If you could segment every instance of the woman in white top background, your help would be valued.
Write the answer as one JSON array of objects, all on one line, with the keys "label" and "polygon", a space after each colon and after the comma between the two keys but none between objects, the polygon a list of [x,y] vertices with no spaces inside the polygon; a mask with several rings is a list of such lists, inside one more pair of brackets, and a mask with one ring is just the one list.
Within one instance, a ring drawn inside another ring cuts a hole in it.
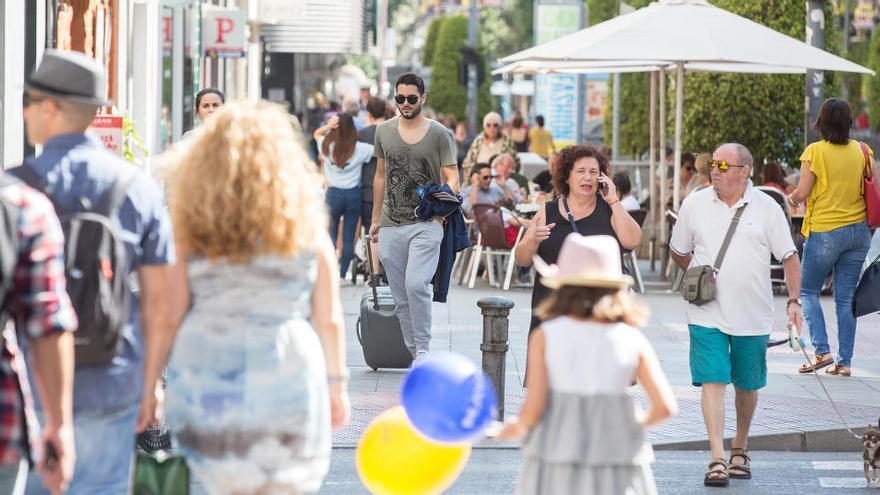
[{"label": "woman in white top background", "polygon": [[331,117],[325,125],[317,129],[313,134],[323,158],[323,171],[328,186],[326,197],[329,215],[329,230],[331,239],[336,246],[340,219],[343,223],[343,234],[342,251],[340,259],[340,277],[344,279],[353,258],[357,223],[361,213],[361,167],[373,157],[373,145],[357,141],[357,131],[351,114],[343,112]]}]

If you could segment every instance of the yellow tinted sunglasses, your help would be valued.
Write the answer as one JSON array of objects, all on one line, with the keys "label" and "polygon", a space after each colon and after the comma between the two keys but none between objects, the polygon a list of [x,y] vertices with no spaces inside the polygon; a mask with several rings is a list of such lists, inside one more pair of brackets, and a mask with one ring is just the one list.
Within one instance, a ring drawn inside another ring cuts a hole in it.
[{"label": "yellow tinted sunglasses", "polygon": [[711,169],[717,168],[723,172],[727,172],[730,167],[747,167],[748,165],[735,164],[722,160],[709,160],[708,165]]}]

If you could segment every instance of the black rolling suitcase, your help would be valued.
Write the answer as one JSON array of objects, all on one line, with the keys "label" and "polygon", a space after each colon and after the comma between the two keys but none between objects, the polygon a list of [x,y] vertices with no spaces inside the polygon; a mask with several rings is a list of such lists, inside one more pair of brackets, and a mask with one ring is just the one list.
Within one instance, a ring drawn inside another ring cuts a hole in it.
[{"label": "black rolling suitcase", "polygon": [[370,243],[367,239],[366,250],[370,274],[369,278],[371,290],[362,296],[360,311],[360,316],[357,322],[357,337],[362,347],[366,363],[374,370],[381,368],[410,368],[413,357],[404,344],[400,324],[395,311],[395,305],[389,287],[377,287],[378,274],[372,273],[371,252]]}]

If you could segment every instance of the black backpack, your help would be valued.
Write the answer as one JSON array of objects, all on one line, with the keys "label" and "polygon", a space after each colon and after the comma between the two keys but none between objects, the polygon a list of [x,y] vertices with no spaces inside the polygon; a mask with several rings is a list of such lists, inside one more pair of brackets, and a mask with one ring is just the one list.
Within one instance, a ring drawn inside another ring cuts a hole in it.
[{"label": "black backpack", "polygon": [[95,205],[86,211],[65,211],[58,206],[43,179],[29,166],[23,165],[6,171],[48,196],[55,206],[65,237],[65,271],[68,292],[79,321],[78,329],[74,334],[76,367],[106,365],[121,351],[123,330],[129,316],[130,294],[127,278],[126,250],[116,231],[112,217],[124,201],[127,188],[135,177],[132,170],[120,175]]},{"label": "black backpack", "polygon": [[[18,219],[19,211],[17,206],[10,203],[0,196],[0,334],[4,329],[9,316],[9,305],[11,298],[18,258]],[[0,189],[19,182],[17,179],[3,173],[0,177]]]}]

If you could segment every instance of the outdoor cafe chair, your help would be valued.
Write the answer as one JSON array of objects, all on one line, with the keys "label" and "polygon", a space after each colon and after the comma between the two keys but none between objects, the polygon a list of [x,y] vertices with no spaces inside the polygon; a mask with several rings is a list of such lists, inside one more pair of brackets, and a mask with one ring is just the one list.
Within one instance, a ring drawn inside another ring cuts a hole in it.
[{"label": "outdoor cafe chair", "polygon": [[523,235],[524,228],[520,225],[513,245],[508,244],[505,233],[505,225],[500,206],[489,204],[474,204],[472,208],[473,216],[479,232],[470,265],[471,270],[468,288],[474,288],[480,262],[485,255],[489,284],[496,287],[494,258],[508,256],[502,289],[506,291],[510,289],[511,280],[515,265],[514,252]]},{"label": "outdoor cafe chair", "polygon": [[[645,293],[644,283],[640,270],[637,257],[637,249],[627,251],[624,255],[624,263],[635,282],[634,288],[638,293],[643,294]],[[647,216],[647,210],[643,209],[639,209],[637,210],[628,210],[628,212],[641,228]]]}]

